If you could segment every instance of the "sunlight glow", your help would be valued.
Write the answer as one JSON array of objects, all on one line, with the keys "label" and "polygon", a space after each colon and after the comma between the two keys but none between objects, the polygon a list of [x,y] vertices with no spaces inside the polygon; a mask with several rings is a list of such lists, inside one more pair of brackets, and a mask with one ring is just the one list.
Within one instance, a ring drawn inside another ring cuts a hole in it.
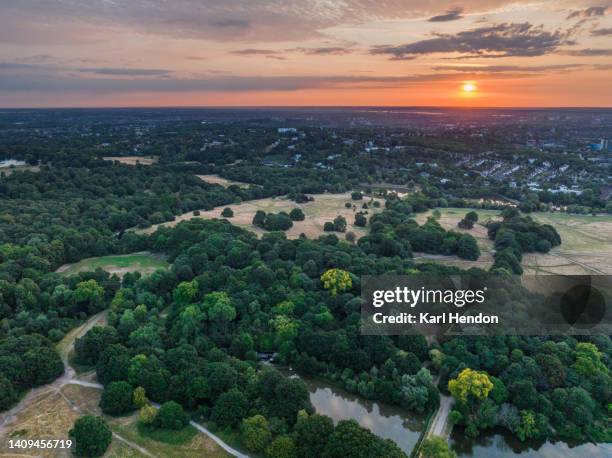
[{"label": "sunlight glow", "polygon": [[477,87],[474,83],[470,82],[466,82],[461,86],[461,90],[464,92],[473,92],[477,91],[478,88]]}]

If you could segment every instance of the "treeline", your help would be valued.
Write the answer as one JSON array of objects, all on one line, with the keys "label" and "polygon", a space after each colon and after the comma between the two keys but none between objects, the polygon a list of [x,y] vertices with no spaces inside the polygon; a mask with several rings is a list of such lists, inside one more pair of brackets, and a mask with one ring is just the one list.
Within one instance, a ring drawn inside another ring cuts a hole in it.
[{"label": "treeline", "polygon": [[21,245],[56,242],[64,252],[58,262],[72,262],[83,258],[116,252],[119,248],[118,240],[126,229],[134,227],[147,227],[153,224],[173,220],[175,215],[197,209],[209,210],[217,206],[262,197],[262,189],[254,187],[245,190],[235,186],[230,189],[206,183],[190,173],[173,171],[157,166],[128,166],[96,161],[87,168],[61,168],[45,165],[39,173],[28,172],[16,173],[0,179],[0,194],[3,204],[0,214],[0,240]]}]

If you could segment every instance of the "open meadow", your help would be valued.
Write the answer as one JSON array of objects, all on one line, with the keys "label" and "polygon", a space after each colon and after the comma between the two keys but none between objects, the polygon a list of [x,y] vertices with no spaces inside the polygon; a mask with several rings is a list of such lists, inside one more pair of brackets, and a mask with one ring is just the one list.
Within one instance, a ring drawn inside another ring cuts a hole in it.
[{"label": "open meadow", "polygon": [[[304,221],[293,221],[293,227],[285,232],[288,238],[298,238],[302,232],[309,238],[315,238],[324,234],[323,227],[325,222],[331,221],[338,215],[344,216],[347,221],[347,230],[355,233],[358,238],[367,234],[367,228],[354,226],[355,213],[361,210],[361,206],[365,203],[369,203],[371,199],[367,197],[360,201],[352,201],[350,193],[341,194],[313,194],[314,201],[301,204],[296,203],[285,198],[268,198],[249,201],[233,205],[227,205],[234,211],[234,216],[230,218],[225,218],[220,215],[225,206],[217,207],[209,211],[202,211],[199,217],[207,219],[226,219],[235,225],[242,227],[260,235],[266,231],[252,224],[253,217],[258,210],[276,213],[283,211],[288,213],[294,208],[301,208],[306,217]],[[177,216],[174,221],[154,225],[146,229],[136,231],[140,233],[152,233],[160,226],[174,226],[180,222],[196,217],[192,211],[182,215]],[[381,211],[384,206],[384,201],[376,199],[382,203],[380,209],[369,205],[368,216]],[[356,209],[344,207],[346,202],[354,204]],[[336,233],[340,238],[344,234]]]},{"label": "open meadow", "polygon": [[66,264],[58,268],[56,272],[65,275],[73,275],[80,272],[93,271],[100,268],[112,274],[116,274],[121,277],[126,273],[131,272],[139,272],[144,275],[149,275],[159,269],[166,269],[169,265],[167,261],[161,256],[146,252],[142,252],[125,255],[116,255],[88,258],[75,263]]}]

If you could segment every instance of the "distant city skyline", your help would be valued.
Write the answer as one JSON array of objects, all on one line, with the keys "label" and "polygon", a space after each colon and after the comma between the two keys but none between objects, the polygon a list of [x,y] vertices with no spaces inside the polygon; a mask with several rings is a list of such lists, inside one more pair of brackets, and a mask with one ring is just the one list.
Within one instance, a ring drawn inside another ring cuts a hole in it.
[{"label": "distant city skyline", "polygon": [[551,1],[547,2],[490,0],[443,1],[411,0],[309,0],[222,0],[113,0],[23,0],[0,4],[0,107],[296,106],[612,107],[612,6],[604,1]]}]

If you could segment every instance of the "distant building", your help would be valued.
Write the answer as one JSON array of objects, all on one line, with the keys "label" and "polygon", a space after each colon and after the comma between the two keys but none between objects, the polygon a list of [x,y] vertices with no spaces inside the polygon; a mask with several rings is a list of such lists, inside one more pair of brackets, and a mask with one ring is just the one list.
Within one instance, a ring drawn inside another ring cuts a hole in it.
[{"label": "distant building", "polygon": [[277,131],[279,134],[288,133],[296,133],[297,131],[297,129],[292,127],[284,127],[282,128],[278,128]]}]

